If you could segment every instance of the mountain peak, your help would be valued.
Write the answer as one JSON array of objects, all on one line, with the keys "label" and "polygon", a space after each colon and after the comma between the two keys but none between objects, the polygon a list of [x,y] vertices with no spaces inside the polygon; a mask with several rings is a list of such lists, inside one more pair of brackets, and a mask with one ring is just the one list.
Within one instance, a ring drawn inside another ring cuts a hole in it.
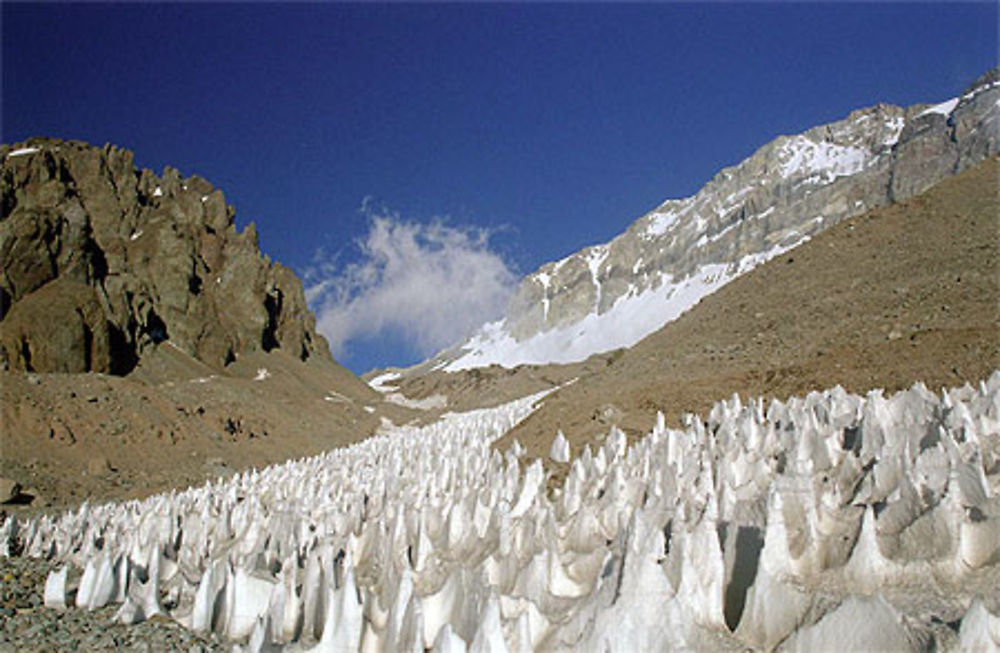
[{"label": "mountain peak", "polygon": [[1000,65],[989,70],[979,77],[963,91],[962,95],[965,96],[974,94],[978,92],[995,86],[1000,85]]},{"label": "mountain peak", "polygon": [[224,367],[245,353],[280,348],[301,359],[331,359],[325,341],[315,332],[314,319],[307,309],[300,281],[288,269],[260,255],[255,226],[237,232],[233,210],[220,190],[199,176],[186,176],[168,166],[160,178],[150,171],[136,169],[132,152],[112,145],[97,147],[75,140],[34,138],[0,149],[3,218],[0,222],[4,268],[0,283],[3,332],[0,338],[0,364],[7,369],[46,372],[102,372],[127,375],[146,353],[166,343],[215,368]]}]

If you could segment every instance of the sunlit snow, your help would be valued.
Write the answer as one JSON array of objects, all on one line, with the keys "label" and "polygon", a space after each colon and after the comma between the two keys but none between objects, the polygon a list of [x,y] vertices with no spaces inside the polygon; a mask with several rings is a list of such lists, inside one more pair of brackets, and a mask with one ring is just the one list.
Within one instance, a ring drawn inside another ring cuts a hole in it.
[{"label": "sunlit snow", "polygon": [[838,177],[852,175],[862,170],[869,155],[863,149],[826,142],[815,142],[803,136],[796,136],[788,140],[779,151],[779,159],[781,163],[781,175],[786,178],[798,176],[816,175],[828,182]]},{"label": "sunlit snow", "polygon": [[390,382],[401,378],[401,374],[397,372],[386,372],[371,379],[368,383],[370,387],[379,392],[385,393],[395,389],[395,385],[391,385]]},{"label": "sunlit snow", "polygon": [[[518,446],[501,456],[489,444],[530,413],[540,394],[497,408],[452,415],[424,428],[398,427],[348,448],[137,501],[96,505],[24,522],[9,516],[0,527],[0,555],[22,547],[25,555],[50,557],[67,565],[52,571],[45,584],[45,605],[91,610],[115,603],[117,620],[131,624],[160,614],[198,632],[213,632],[249,650],[525,651],[770,650],[780,644],[791,650],[906,650],[936,631],[939,645],[966,650],[996,650],[1000,621],[994,612],[1000,555],[1000,377],[998,372],[987,382],[936,394],[919,385],[887,398],[879,390],[862,397],[835,389],[785,401],[721,401],[704,417],[688,416],[684,430],[666,428],[662,415],[647,436],[630,446],[622,432],[612,429],[601,446],[570,457],[566,440],[556,433],[550,456],[569,469],[554,489],[540,461],[522,465]],[[933,630],[943,617],[955,627]]]},{"label": "sunlit snow", "polygon": [[40,151],[40,149],[36,147],[23,147],[25,148],[20,148],[10,151],[7,155],[8,158],[10,158],[36,153]]},{"label": "sunlit snow", "polygon": [[953,98],[953,99],[934,105],[926,109],[919,114],[918,117],[930,114],[938,114],[948,116],[952,113],[959,102],[960,98]]},{"label": "sunlit snow", "polygon": [[509,334],[503,321],[487,324],[463,345],[461,355],[443,368],[451,372],[496,364],[509,368],[525,364],[568,363],[583,360],[596,353],[631,346],[660,327],[674,320],[717,289],[760,264],[805,241],[800,238],[754,255],[747,255],[734,265],[712,264],[702,266],[693,274],[679,281],[666,277],[661,284],[635,295],[624,294],[604,313],[593,312],[572,325],[548,330],[519,341]]}]

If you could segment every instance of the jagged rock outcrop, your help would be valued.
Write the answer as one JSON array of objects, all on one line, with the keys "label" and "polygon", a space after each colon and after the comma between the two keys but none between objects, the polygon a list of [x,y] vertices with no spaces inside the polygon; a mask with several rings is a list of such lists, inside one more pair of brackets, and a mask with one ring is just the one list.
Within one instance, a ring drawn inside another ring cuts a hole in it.
[{"label": "jagged rock outcrop", "polygon": [[100,149],[78,141],[32,139],[24,143],[0,148],[2,201],[0,235],[0,364],[5,369],[42,372],[100,372],[127,375],[150,348],[167,342],[214,368],[226,366],[244,353],[281,349],[301,359],[331,360],[325,340],[317,334],[299,281],[290,270],[260,255],[254,224],[239,233],[234,223],[234,211],[221,192],[199,176],[185,177],[169,166],[159,178],[152,171],[136,169],[132,152],[108,145]]},{"label": "jagged rock outcrop", "polygon": [[693,197],[669,200],[631,224],[625,232],[608,243],[588,247],[560,261],[548,263],[522,280],[502,321],[487,325],[467,342],[433,359],[431,367],[452,371],[498,363],[508,367],[524,363],[572,362],[602,351],[630,345],[672,320],[728,281],[844,219],[910,197],[1000,151],[1000,73],[994,69],[972,84],[962,96],[933,106],[921,105],[904,108],[883,104],[853,112],[842,121],[816,127],[800,135],[779,137],[736,166],[723,169]]}]

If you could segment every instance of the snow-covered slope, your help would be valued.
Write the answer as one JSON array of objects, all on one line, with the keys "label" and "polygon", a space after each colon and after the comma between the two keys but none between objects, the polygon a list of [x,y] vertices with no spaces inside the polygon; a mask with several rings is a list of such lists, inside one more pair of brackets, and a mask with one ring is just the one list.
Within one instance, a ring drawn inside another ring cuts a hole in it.
[{"label": "snow-covered slope", "polygon": [[496,364],[504,366],[580,361],[595,353],[627,347],[681,315],[702,298],[757,265],[784,252],[840,220],[913,195],[998,151],[1000,124],[1000,85],[994,72],[984,76],[962,96],[930,106],[900,107],[881,105],[854,112],[844,120],[818,127],[799,135],[779,137],[736,166],[724,169],[694,196],[666,202],[639,219],[613,241],[585,249],[558,262],[546,264],[523,280],[502,320],[485,325],[467,341],[434,357],[426,367],[453,371]]},{"label": "snow-covered slope", "polygon": [[921,385],[888,398],[876,390],[863,397],[835,389],[786,402],[722,401],[704,418],[691,416],[684,431],[667,429],[662,419],[644,439],[629,447],[623,433],[613,429],[596,452],[586,449],[553,492],[540,460],[524,467],[515,448],[502,457],[489,443],[530,412],[539,395],[499,408],[449,416],[428,428],[398,428],[352,447],[137,502],[81,507],[78,511],[21,524],[9,517],[0,528],[0,556],[23,547],[25,555],[53,557],[83,571],[73,598],[66,567],[51,573],[45,588],[45,604],[62,608],[71,599],[83,610],[120,603],[117,619],[129,624],[163,614],[193,629],[246,643],[249,650],[378,651],[523,651],[772,650],[933,650],[997,650],[1000,638],[1000,371],[987,382],[934,395]]},{"label": "snow-covered slope", "polygon": [[763,253],[745,255],[734,264],[709,263],[701,266],[694,272],[677,281],[668,273],[663,273],[659,284],[639,291],[637,285],[604,312],[591,312],[572,324],[550,328],[519,341],[507,331],[503,320],[486,324],[462,346],[463,352],[460,357],[444,366],[446,372],[498,364],[508,368],[523,364],[568,363],[583,360],[594,354],[632,345],[682,314],[704,297],[736,277],[803,241],[804,238],[773,246]]}]

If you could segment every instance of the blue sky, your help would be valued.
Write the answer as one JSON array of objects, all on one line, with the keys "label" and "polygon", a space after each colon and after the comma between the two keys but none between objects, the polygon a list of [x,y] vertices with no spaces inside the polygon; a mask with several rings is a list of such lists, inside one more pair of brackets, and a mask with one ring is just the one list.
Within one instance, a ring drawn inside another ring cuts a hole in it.
[{"label": "blue sky", "polygon": [[997,7],[995,3],[785,4],[20,4],[2,3],[2,136],[8,144],[39,134],[132,148],[138,164],[160,172],[165,164],[209,179],[236,205],[238,225],[257,222],[262,250],[307,277],[312,302],[337,332],[335,354],[353,370],[413,362],[499,310],[516,277],[589,244],[606,241],[665,198],[691,195],[720,168],[737,162],[774,137],[841,118],[854,109],[884,101],[903,105],[951,98],[997,61]]}]

